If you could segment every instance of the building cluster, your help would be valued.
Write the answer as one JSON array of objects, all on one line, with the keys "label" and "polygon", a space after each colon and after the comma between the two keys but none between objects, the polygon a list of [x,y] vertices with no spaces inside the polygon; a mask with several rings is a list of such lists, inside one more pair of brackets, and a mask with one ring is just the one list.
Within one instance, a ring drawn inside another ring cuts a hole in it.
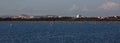
[{"label": "building cluster", "polygon": [[1,18],[10,18],[17,19],[18,18],[25,19],[38,18],[61,18],[66,16],[60,16],[52,15],[40,16],[35,16],[23,15],[18,15],[20,16],[15,16],[3,17]]},{"label": "building cluster", "polygon": [[10,17],[16,19],[17,18],[28,19],[34,18],[34,16],[23,15],[17,16]]},{"label": "building cluster", "polygon": [[116,19],[120,18],[120,16],[109,16],[105,17],[101,16],[95,17],[85,17],[80,15],[76,15],[76,18],[93,18],[104,19],[113,19],[111,18]]},{"label": "building cluster", "polygon": [[[92,19],[90,20],[95,19],[100,19],[98,20],[107,19],[120,19],[120,16],[110,16],[104,17],[100,16],[96,17],[86,17],[81,15],[77,15],[72,17],[68,16],[60,16],[52,15],[40,16],[31,16],[23,14],[24,15],[16,16],[4,17],[2,18],[7,18],[16,19],[20,18],[21,19],[33,19],[38,18],[36,19],[43,18],[54,18],[54,19],[58,18],[61,19],[59,18],[66,19],[87,19],[85,20]],[[0,18],[1,18],[1,17],[0,16]]]}]

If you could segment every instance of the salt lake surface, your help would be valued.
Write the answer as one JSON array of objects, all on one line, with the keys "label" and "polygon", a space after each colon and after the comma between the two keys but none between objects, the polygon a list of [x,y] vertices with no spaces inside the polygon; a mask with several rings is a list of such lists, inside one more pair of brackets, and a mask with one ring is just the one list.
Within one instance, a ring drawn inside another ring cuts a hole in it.
[{"label": "salt lake surface", "polygon": [[29,22],[31,21],[25,22],[17,22],[3,21],[1,22],[0,23],[0,43],[120,43],[120,22]]}]

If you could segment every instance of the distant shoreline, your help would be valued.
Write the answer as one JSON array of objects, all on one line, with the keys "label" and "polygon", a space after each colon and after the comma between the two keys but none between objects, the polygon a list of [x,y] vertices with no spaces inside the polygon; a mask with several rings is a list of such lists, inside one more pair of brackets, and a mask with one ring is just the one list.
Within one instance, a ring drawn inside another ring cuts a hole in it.
[{"label": "distant shoreline", "polygon": [[[36,17],[32,18],[27,17],[29,18],[25,17],[27,16],[23,17],[25,16],[21,17],[21,15],[19,19],[19,17],[14,18],[10,17],[4,18],[0,18],[0,21],[49,21],[47,22],[56,21],[69,21],[67,22],[76,21],[120,21],[120,16],[116,16],[106,17],[76,17],[78,18],[74,17],[53,17],[49,16],[51,17],[47,16],[49,17],[44,17],[34,18]],[[32,15],[32,17],[33,17],[33,16]]]}]

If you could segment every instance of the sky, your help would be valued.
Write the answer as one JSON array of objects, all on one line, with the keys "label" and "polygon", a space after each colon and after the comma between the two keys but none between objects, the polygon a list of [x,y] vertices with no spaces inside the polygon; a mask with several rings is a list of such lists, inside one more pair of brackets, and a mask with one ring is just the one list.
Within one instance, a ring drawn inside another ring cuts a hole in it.
[{"label": "sky", "polygon": [[9,15],[19,15],[23,14],[32,15],[39,15],[37,16],[42,15],[55,15],[70,16],[74,16],[78,14],[85,16],[112,16],[116,15],[120,16],[120,0],[0,0],[0,16]]}]

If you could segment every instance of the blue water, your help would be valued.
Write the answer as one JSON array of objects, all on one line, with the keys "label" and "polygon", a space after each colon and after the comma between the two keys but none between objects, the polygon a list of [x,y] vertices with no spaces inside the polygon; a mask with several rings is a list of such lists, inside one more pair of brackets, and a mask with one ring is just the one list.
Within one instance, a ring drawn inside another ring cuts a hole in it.
[{"label": "blue water", "polygon": [[120,43],[120,22],[0,22],[0,43]]}]

